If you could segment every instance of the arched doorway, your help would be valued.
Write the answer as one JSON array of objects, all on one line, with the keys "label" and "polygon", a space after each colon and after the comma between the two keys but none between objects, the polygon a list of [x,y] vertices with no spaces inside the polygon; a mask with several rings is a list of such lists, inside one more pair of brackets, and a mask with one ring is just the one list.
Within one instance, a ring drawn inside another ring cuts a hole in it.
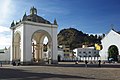
[{"label": "arched doorway", "polygon": [[58,55],[58,62],[62,61],[61,60],[61,55]]},{"label": "arched doorway", "polygon": [[111,45],[108,49],[108,60],[118,61],[118,57],[119,53],[117,46],[113,45]]},{"label": "arched doorway", "polygon": [[20,62],[21,56],[21,51],[20,47],[21,43],[21,37],[19,33],[17,31],[14,36],[14,48],[13,49],[14,51],[12,57],[13,55],[13,60],[19,60]]},{"label": "arched doorway", "polygon": [[52,56],[51,51],[52,53],[52,48],[51,44],[52,46],[52,41],[51,37],[48,32],[47,32],[43,30],[39,30],[35,32],[34,32],[32,36],[31,43],[32,41],[32,54],[33,60],[32,58],[33,62],[41,62],[48,61],[49,58],[50,60]]}]

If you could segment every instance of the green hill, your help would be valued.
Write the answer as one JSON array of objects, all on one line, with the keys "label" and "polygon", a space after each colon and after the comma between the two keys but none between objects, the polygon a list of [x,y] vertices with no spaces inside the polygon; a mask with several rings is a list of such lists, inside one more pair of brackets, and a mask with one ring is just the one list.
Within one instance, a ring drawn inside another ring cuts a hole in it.
[{"label": "green hill", "polygon": [[70,47],[70,49],[72,49],[80,47],[84,44],[91,46],[95,44],[95,43],[99,43],[100,45],[101,41],[100,43],[101,37],[101,36],[94,35],[96,36],[92,35],[89,35],[85,33],[83,33],[83,32],[78,30],[74,28],[69,28],[67,29],[63,29],[59,32],[58,37],[58,44],[61,45],[69,45]]}]

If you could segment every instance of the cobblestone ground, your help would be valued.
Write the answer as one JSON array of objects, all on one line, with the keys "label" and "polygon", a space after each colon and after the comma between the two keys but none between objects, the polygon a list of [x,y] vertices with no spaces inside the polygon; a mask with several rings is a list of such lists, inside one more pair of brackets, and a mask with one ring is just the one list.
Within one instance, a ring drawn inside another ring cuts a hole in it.
[{"label": "cobblestone ground", "polygon": [[91,65],[89,64],[87,68],[83,66],[86,66],[83,64],[66,63],[62,63],[58,65],[46,65],[42,66],[44,65],[34,66],[36,65],[32,66],[15,66],[7,65],[3,65],[3,67],[0,67],[0,80],[120,80],[120,64],[106,64],[101,66],[103,67],[99,67],[95,64]]}]

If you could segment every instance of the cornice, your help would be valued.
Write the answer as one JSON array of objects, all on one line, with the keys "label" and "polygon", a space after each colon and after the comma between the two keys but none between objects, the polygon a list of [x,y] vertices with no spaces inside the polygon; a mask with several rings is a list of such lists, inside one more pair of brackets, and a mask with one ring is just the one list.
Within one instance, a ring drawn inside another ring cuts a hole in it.
[{"label": "cornice", "polygon": [[27,25],[26,24],[28,25],[39,26],[49,27],[54,28],[58,28],[58,25],[50,24],[39,23],[28,21],[23,21],[18,24],[12,27],[10,27],[10,29],[14,29],[18,27],[23,24],[23,25]]}]

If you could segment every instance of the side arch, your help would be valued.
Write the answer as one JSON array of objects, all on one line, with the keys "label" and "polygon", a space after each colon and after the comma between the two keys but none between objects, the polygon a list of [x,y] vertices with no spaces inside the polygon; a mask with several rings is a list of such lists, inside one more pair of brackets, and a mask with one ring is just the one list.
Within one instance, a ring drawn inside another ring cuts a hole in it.
[{"label": "side arch", "polygon": [[12,57],[13,55],[13,60],[19,60],[20,62],[21,56],[21,36],[20,31],[19,33],[18,31],[14,33],[14,37],[13,48],[13,52]]},{"label": "side arch", "polygon": [[115,61],[118,61],[119,49],[116,45],[111,45],[110,47],[109,45],[108,52],[108,60],[112,60],[111,59]]},{"label": "side arch", "polygon": [[[32,40],[32,39],[35,33],[39,32],[45,34],[46,34],[46,35],[48,38],[48,40],[52,41],[52,37],[47,31],[43,30],[36,30],[38,31],[34,31],[33,35],[32,33],[31,42]],[[41,36],[44,37],[46,36]]]}]

